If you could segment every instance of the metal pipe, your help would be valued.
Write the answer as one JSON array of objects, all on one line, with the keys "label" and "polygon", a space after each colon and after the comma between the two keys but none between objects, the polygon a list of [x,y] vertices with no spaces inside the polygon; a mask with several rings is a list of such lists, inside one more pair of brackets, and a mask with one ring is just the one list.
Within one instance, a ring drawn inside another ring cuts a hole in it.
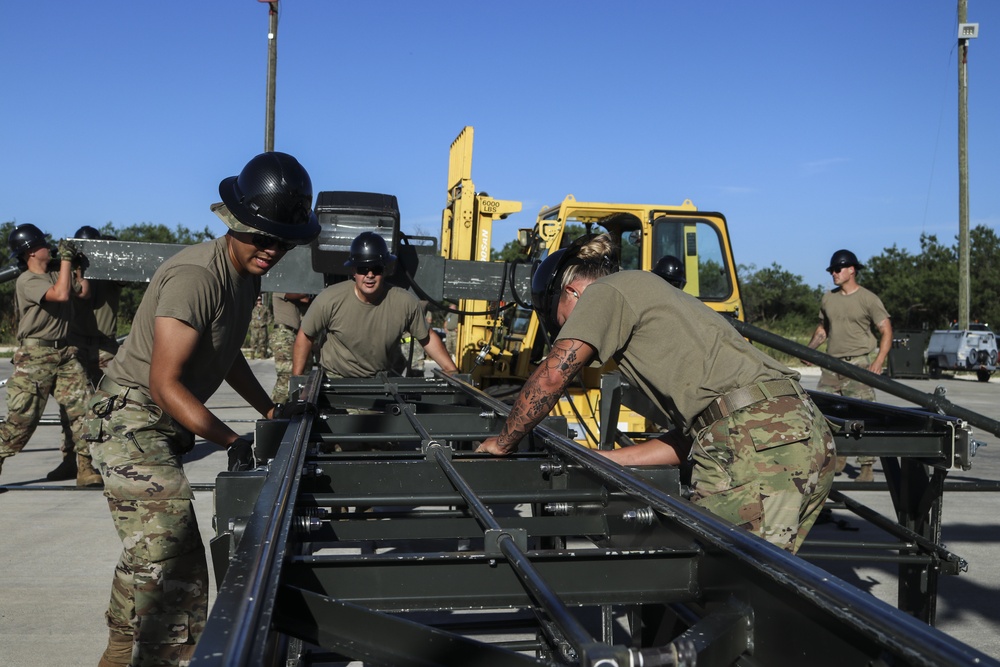
[{"label": "metal pipe", "polygon": [[[969,647],[950,642],[947,637],[915,618],[891,608],[874,611],[871,597],[854,587],[829,577],[827,572],[770,544],[690,503],[671,496],[658,487],[606,458],[582,447],[545,426],[539,425],[532,431],[547,449],[581,465],[608,483],[643,501],[660,514],[688,531],[705,545],[724,550],[763,578],[791,588],[829,615],[830,619],[842,624],[897,653],[913,658],[913,664],[932,666],[970,664],[971,659],[981,659],[981,655]],[[447,381],[504,416],[509,415],[510,407],[493,399],[476,388],[455,378],[442,375]],[[915,646],[920,646],[919,655],[914,652]],[[862,614],[858,610],[870,610]]]},{"label": "metal pipe", "polygon": [[730,323],[745,337],[836,373],[840,374],[931,410],[963,420],[994,435],[1000,436],[1000,422],[981,414],[953,404],[942,395],[923,392],[886,377],[874,373],[831,356],[741,321],[729,317]]},{"label": "metal pipe", "polygon": [[582,653],[584,648],[594,640],[558,596],[539,574],[529,558],[516,544],[512,536],[505,532],[482,501],[455,468],[441,445],[434,443],[428,449],[428,455],[435,461],[454,487],[463,497],[469,509],[483,528],[501,532],[496,541],[498,547],[528,593],[545,611],[578,652]]},{"label": "metal pipe", "polygon": [[[362,495],[312,494],[300,494],[300,504],[305,506],[328,507],[365,505],[366,506],[415,506],[454,505],[461,506],[465,504],[463,496],[459,493],[450,494],[440,493],[414,494],[366,494]],[[504,504],[513,504],[555,502],[573,503],[578,502],[604,502],[605,496],[599,492],[580,489],[553,489],[529,492],[493,491],[478,494],[480,498],[489,503]]]}]

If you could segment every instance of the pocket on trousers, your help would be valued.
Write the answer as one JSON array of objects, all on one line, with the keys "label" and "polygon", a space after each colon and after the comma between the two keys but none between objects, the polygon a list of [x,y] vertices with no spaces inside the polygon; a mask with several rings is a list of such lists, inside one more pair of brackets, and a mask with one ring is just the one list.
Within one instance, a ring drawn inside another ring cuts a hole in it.
[{"label": "pocket on trousers", "polygon": [[759,452],[776,447],[807,440],[811,437],[813,426],[813,417],[809,408],[800,398],[792,396],[779,398],[768,402],[768,411],[755,418],[752,409],[748,409],[748,416],[741,420],[744,428],[748,431],[755,450]]},{"label": "pocket on trousers", "polygon": [[37,383],[27,376],[15,374],[10,377],[7,384],[7,395],[8,411],[12,413],[23,414],[27,411],[33,401],[38,400],[47,399],[47,397],[38,396],[39,392]]},{"label": "pocket on trousers", "polygon": [[757,481],[752,481],[742,485],[698,499],[696,504],[732,524],[753,530],[760,525],[763,513],[763,506]]}]

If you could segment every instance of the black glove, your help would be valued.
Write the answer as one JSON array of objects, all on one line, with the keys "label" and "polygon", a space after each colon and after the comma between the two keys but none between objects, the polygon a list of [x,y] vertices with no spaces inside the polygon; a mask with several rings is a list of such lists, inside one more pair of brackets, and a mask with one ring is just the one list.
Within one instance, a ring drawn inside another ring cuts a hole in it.
[{"label": "black glove", "polygon": [[293,401],[291,402],[274,404],[273,419],[289,419],[292,417],[307,414],[311,414],[313,410],[312,404],[304,401]]},{"label": "black glove", "polygon": [[235,472],[251,470],[255,465],[252,443],[243,438],[238,438],[231,443],[227,448],[228,458],[228,471]]}]

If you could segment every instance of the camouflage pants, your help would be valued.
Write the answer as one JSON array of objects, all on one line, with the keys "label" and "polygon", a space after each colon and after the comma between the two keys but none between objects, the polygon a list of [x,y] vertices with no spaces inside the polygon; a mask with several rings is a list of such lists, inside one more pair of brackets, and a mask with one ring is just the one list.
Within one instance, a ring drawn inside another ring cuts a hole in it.
[{"label": "camouflage pants", "polygon": [[251,327],[250,332],[250,338],[251,358],[260,359],[265,359],[268,355],[268,333],[266,327]]},{"label": "camouflage pants", "polygon": [[[293,349],[297,332],[284,325],[276,325],[272,333],[271,340],[271,346],[275,363],[276,381],[271,396],[273,402],[280,403],[287,402],[289,397],[289,383],[292,375],[293,361]],[[310,369],[310,364],[307,359],[306,372]]]},{"label": "camouflage pants", "polygon": [[181,455],[191,449],[193,438],[155,405],[128,394],[112,396],[99,389],[91,403],[86,427],[94,461],[101,471],[112,519],[124,547],[115,571],[106,619],[112,636],[130,637],[133,643],[132,667],[157,667],[187,664],[207,620],[209,582],[207,560],[193,506],[193,493],[183,469]]},{"label": "camouflage pants", "polygon": [[704,428],[696,435],[692,451],[694,466],[692,473],[693,502],[730,522],[743,527],[772,543],[793,553],[798,550],[822,509],[832,485],[836,456],[834,441],[824,416],[808,398],[785,396],[763,401],[738,411]]},{"label": "camouflage pants", "polygon": [[8,418],[0,426],[0,459],[13,456],[22,450],[31,438],[41,418],[50,394],[66,412],[77,453],[88,456],[88,447],[83,435],[87,403],[92,394],[92,388],[76,355],[76,348],[71,346],[59,349],[37,346],[27,347],[21,346],[16,352],[13,358],[14,371],[7,383]]},{"label": "camouflage pants", "polygon": [[[71,336],[71,343],[77,348],[77,357],[84,369],[92,389],[96,387],[102,376],[103,372],[100,362],[100,350],[97,344],[90,344],[86,338]],[[60,451],[68,454],[75,451],[74,436],[71,425],[71,421],[64,407],[60,405],[60,419],[63,431],[64,441]]]},{"label": "camouflage pants", "polygon": [[[823,368],[820,380],[817,386],[817,391],[825,392],[863,400],[874,401],[876,397],[875,390],[870,386]],[[872,359],[870,354],[844,358],[841,360],[856,366],[867,369],[871,363]],[[872,465],[875,461],[875,456],[857,456],[858,465]]]}]

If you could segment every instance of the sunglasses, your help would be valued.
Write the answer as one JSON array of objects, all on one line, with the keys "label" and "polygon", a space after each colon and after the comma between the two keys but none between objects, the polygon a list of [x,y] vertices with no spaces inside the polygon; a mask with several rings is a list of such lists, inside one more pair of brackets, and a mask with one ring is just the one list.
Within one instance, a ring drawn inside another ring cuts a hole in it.
[{"label": "sunglasses", "polygon": [[366,275],[370,272],[376,276],[383,274],[385,267],[382,265],[374,264],[376,265],[360,265],[355,267],[355,271],[357,275]]},{"label": "sunglasses", "polygon": [[278,238],[264,234],[254,233],[251,238],[253,245],[260,250],[267,250],[275,247],[277,250],[286,252],[296,247],[297,243],[282,240]]}]

